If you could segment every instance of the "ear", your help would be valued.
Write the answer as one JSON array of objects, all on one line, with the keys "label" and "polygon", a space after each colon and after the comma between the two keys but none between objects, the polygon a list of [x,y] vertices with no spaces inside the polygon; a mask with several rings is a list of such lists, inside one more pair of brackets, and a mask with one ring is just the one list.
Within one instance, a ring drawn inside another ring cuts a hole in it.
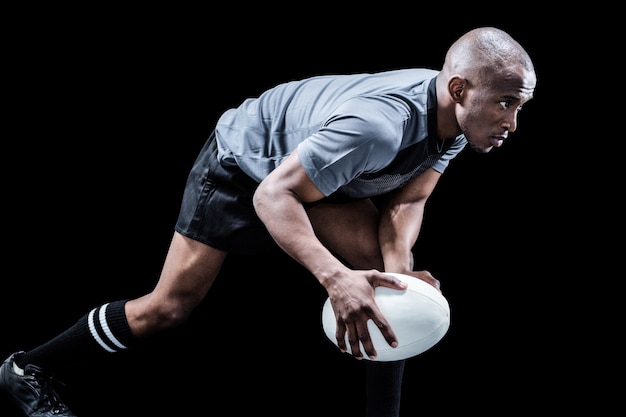
[{"label": "ear", "polygon": [[463,78],[458,75],[453,75],[450,79],[448,83],[448,91],[451,97],[454,102],[460,102],[463,96],[464,90],[466,86],[466,82],[464,78]]}]

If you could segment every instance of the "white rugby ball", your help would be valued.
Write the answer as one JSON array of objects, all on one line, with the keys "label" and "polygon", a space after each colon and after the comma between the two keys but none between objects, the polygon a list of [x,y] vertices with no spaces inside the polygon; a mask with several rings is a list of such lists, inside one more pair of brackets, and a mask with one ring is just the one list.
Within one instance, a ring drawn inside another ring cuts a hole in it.
[{"label": "white rugby ball", "polygon": [[[440,341],[447,332],[450,325],[450,309],[448,301],[436,288],[422,280],[408,275],[395,273],[388,273],[407,283],[409,287],[405,290],[398,290],[385,287],[375,287],[375,299],[379,308],[390,324],[398,340],[398,346],[394,349],[387,343],[379,329],[371,319],[368,323],[369,333],[377,353],[376,361],[393,361],[407,359],[418,355],[431,348]],[[337,346],[336,333],[336,318],[328,297],[323,305],[321,318],[323,330],[328,338]],[[372,360],[366,355],[362,345],[361,350],[364,359]],[[349,354],[351,350],[346,337],[346,342]]]}]

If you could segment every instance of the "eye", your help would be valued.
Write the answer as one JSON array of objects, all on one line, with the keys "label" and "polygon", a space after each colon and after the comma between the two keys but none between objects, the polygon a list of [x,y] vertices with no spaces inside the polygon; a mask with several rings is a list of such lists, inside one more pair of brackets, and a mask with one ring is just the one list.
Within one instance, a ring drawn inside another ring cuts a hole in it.
[{"label": "eye", "polygon": [[[508,110],[511,106],[513,101],[511,100],[507,100],[505,101],[500,101],[499,103],[502,107],[504,110]],[[522,109],[522,105],[519,105],[515,110],[518,114]]]}]

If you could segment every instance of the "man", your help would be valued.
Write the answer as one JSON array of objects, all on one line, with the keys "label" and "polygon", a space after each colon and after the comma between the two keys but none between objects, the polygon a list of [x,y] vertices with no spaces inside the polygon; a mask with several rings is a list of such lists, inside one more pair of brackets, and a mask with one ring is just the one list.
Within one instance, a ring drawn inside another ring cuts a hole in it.
[{"label": "man", "polygon": [[[392,347],[398,344],[393,330],[374,302],[374,287],[383,286],[403,291],[405,284],[383,271],[414,275],[439,289],[439,281],[427,271],[414,271],[412,250],[420,231],[426,202],[449,163],[466,145],[482,154],[500,146],[517,127],[517,113],[533,97],[536,81],[533,63],[521,45],[500,29],[487,27],[470,30],[449,47],[441,71],[426,69],[403,69],[370,74],[327,75],[281,84],[223,113],[190,171],[176,227],[158,282],[151,292],[135,299],[114,301],[94,308],[63,333],[35,348],[10,354],[0,369],[0,386],[26,416],[75,416],[52,387],[53,374],[73,360],[98,359],[98,355],[124,351],[147,337],[182,324],[206,296],[229,253],[255,253],[274,243],[311,273],[326,290],[337,318],[339,350],[347,351],[346,334],[355,359],[377,358],[366,324],[372,319]],[[404,361],[383,363],[367,360],[367,417],[398,416]]]}]

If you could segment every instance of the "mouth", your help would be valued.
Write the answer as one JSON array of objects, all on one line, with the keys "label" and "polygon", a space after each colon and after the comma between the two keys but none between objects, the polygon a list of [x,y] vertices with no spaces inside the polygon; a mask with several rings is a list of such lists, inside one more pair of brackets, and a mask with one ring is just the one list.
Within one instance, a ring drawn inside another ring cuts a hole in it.
[{"label": "mouth", "polygon": [[502,146],[504,142],[505,137],[499,136],[493,136],[495,137],[490,137],[490,142],[492,146],[497,148]]}]

